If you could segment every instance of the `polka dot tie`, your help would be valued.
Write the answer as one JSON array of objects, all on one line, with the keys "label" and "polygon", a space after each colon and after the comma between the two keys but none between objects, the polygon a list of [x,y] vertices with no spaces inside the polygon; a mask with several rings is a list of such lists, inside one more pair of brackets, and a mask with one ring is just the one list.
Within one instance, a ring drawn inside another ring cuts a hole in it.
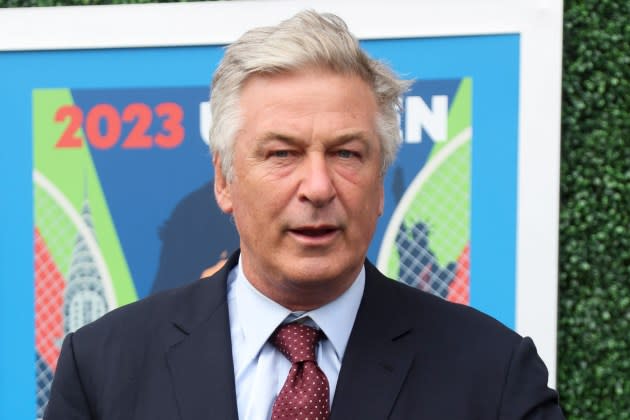
[{"label": "polka dot tie", "polygon": [[326,376],[316,363],[315,352],[315,347],[322,335],[322,332],[308,326],[296,323],[281,325],[270,338],[271,342],[292,364],[287,378],[273,406],[271,420],[328,420],[330,415],[329,408],[329,385]]}]

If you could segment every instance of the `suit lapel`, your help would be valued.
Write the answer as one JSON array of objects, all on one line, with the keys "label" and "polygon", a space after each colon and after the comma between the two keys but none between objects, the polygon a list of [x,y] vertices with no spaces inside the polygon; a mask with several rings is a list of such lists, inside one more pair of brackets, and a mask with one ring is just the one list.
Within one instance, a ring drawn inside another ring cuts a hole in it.
[{"label": "suit lapel", "polygon": [[238,253],[233,256],[217,274],[208,279],[200,280],[202,284],[183,301],[182,308],[173,321],[171,345],[167,352],[167,361],[173,383],[180,415],[183,420],[219,418],[224,419],[238,419],[235,391],[228,310],[226,296],[226,286],[228,273],[238,260]]},{"label": "suit lapel", "polygon": [[388,287],[386,283],[391,281],[383,276],[370,263],[366,261],[366,286],[344,357],[342,363],[333,403],[331,420],[371,418],[387,418],[405,379],[413,358],[413,351],[406,347],[404,337],[411,329],[408,319],[397,303],[395,288]]}]

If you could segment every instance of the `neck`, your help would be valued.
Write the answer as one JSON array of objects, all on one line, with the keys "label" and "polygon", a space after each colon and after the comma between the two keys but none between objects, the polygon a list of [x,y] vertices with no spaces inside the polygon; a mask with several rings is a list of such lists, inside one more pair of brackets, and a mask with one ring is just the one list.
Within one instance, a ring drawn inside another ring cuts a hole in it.
[{"label": "neck", "polygon": [[310,311],[323,306],[333,301],[343,294],[353,284],[362,268],[362,264],[356,267],[351,267],[333,278],[310,278],[306,275],[296,279],[290,279],[280,274],[270,275],[262,275],[245,261],[245,257],[241,259],[243,273],[250,284],[262,294],[275,302],[292,311]]}]

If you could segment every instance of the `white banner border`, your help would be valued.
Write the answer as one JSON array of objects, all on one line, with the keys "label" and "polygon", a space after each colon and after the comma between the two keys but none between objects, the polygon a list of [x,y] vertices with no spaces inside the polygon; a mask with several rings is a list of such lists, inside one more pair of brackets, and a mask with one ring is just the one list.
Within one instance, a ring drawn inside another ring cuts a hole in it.
[{"label": "white banner border", "polygon": [[550,384],[555,385],[556,358],[558,240],[562,30],[562,0],[479,0],[474,2],[454,0],[406,2],[385,1],[286,1],[216,2],[6,9],[0,10],[0,52],[19,51],[212,45],[229,43],[251,27],[276,23],[305,8],[331,12],[343,17],[359,39],[375,39],[480,35],[515,33],[521,38],[520,65],[518,173],[516,295],[516,328],[519,333],[533,337],[550,371]]}]

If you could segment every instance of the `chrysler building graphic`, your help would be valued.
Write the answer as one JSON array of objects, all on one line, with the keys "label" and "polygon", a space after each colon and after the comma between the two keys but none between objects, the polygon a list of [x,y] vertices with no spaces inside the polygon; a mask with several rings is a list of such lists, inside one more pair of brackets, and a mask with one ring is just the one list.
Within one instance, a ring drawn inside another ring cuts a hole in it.
[{"label": "chrysler building graphic", "polygon": [[[77,234],[70,264],[66,278],[67,280],[64,296],[63,316],[64,322],[64,334],[70,333],[102,316],[108,311],[108,307],[100,273],[97,268],[94,258],[85,240],[81,234]],[[81,217],[92,234],[94,231],[86,187],[85,197],[81,213]]]},{"label": "chrysler building graphic", "polygon": [[[41,175],[36,178],[35,196],[37,220],[35,231],[35,295],[36,398],[37,404],[36,413],[37,419],[42,417],[50,395],[50,389],[60,350],[64,337],[105,314],[113,305],[108,301],[105,286],[106,276],[99,268],[98,259],[100,255],[93,254],[100,252],[96,243],[95,231],[87,191],[87,180],[85,180],[84,198],[80,212],[66,207],[73,205],[49,182]],[[74,211],[75,216],[69,216],[69,211]]]}]

